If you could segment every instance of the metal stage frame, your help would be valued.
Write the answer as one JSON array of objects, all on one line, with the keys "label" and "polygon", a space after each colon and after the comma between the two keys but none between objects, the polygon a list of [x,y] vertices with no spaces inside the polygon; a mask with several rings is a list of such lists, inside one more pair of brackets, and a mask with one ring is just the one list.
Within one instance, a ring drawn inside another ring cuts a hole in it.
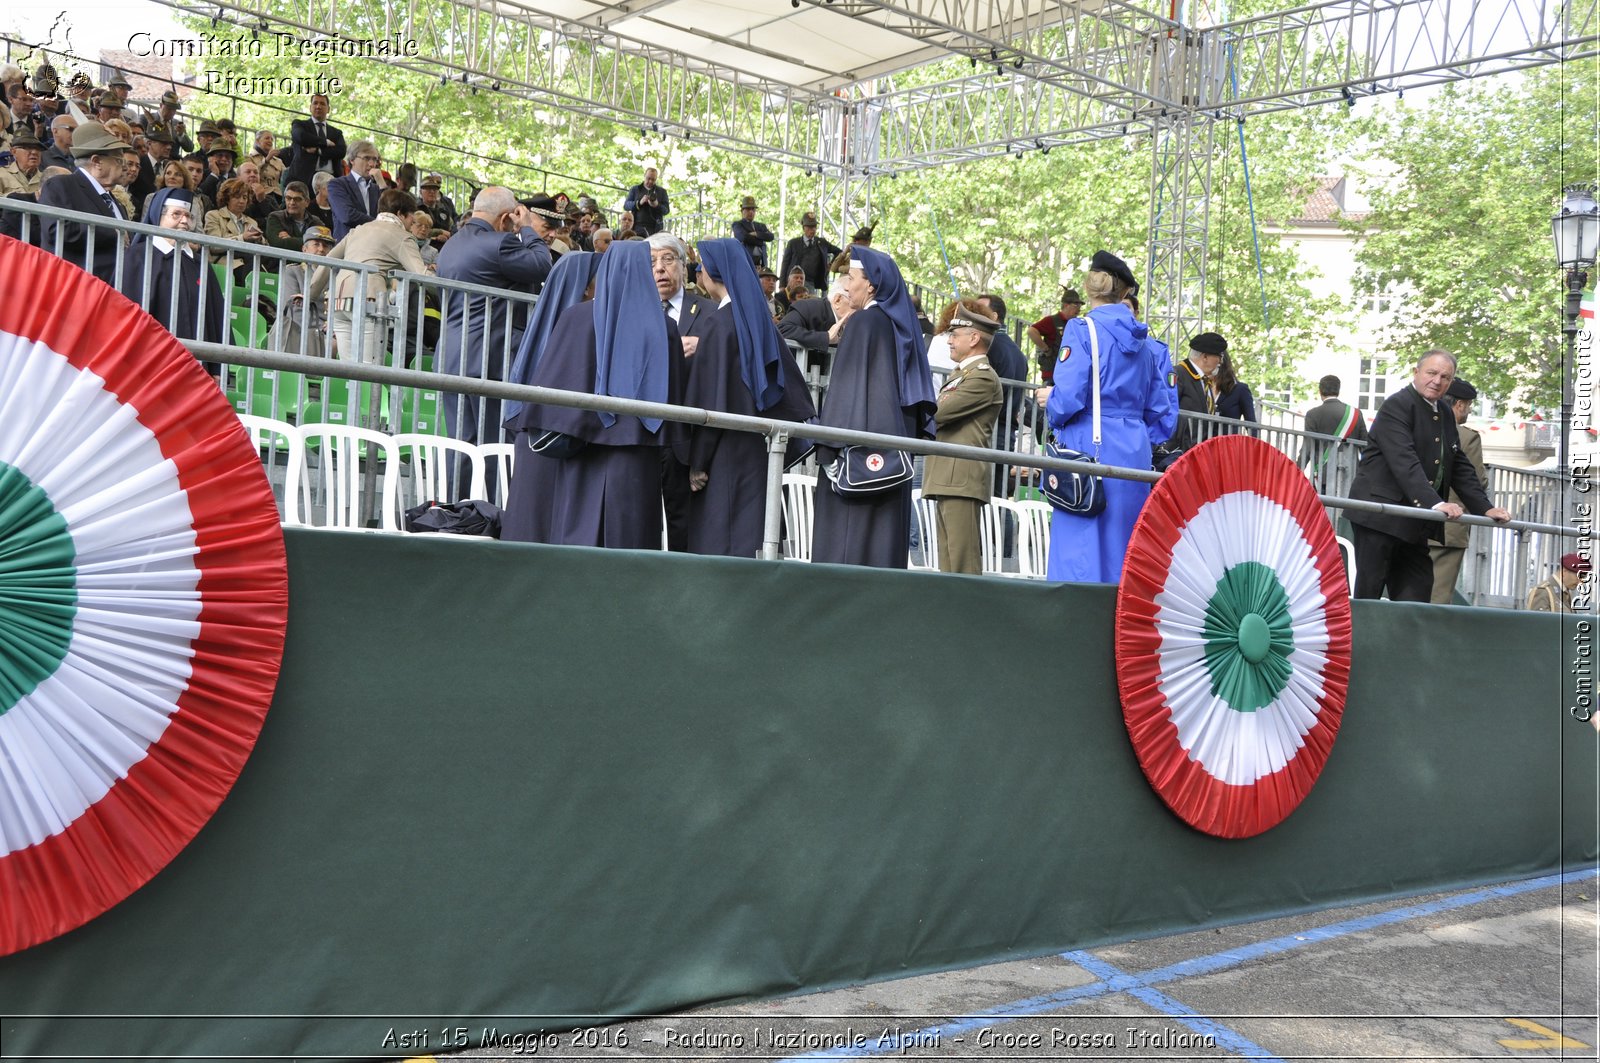
[{"label": "metal stage frame", "polygon": [[[1187,335],[1205,322],[1206,250],[1215,126],[1261,115],[1600,55],[1596,0],[1327,0],[1204,26],[1177,0],[750,0],[737,9],[705,0],[156,0],[186,14],[252,31],[346,40],[415,40],[420,54],[384,63],[566,111],[693,140],[823,175],[824,224],[846,236],[870,197],[874,179],[951,163],[1132,135],[1148,135],[1152,144],[1149,245],[1145,269],[1147,315],[1163,335]],[[930,64],[955,57],[968,59],[969,73],[930,82]]]}]

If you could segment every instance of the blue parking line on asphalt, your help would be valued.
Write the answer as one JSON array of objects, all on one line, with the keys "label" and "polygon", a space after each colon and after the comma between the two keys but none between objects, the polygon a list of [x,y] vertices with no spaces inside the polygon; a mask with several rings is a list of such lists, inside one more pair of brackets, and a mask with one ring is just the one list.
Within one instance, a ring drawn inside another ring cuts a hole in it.
[{"label": "blue parking line on asphalt", "polygon": [[1210,1040],[1211,1045],[1234,1054],[1268,1063],[1286,1063],[1282,1059],[1235,1031],[1198,1012],[1157,989],[1143,984],[1144,978],[1132,976],[1086,951],[1074,951],[1062,955],[1109,984],[1115,981],[1127,981],[1135,984],[1122,991]]},{"label": "blue parking line on asphalt", "polygon": [[[902,1045],[915,1047],[933,1038],[952,1038],[1005,1021],[1047,1012],[1071,1003],[1118,993],[1132,995],[1176,1018],[1211,1021],[1155,989],[1155,985],[1233,967],[1256,958],[1427,915],[1463,908],[1488,900],[1513,896],[1563,883],[1571,883],[1600,876],[1600,868],[1588,868],[1480,889],[1453,897],[1340,922],[1177,963],[1136,975],[1127,974],[1083,951],[1059,954],[1094,974],[1104,971],[1095,982],[1002,1005],[947,1023],[908,1032],[869,1047],[833,1049],[789,1057],[783,1063],[805,1060],[860,1058],[902,1053]],[[1213,1023],[1218,1046],[1223,1048],[1222,1034],[1232,1035],[1250,1049],[1229,1049],[1254,1058],[1273,1060],[1267,1052],[1226,1028]],[[1080,956],[1093,960],[1095,968],[1081,960]],[[1158,998],[1165,1003],[1158,1005],[1151,1001]]]}]

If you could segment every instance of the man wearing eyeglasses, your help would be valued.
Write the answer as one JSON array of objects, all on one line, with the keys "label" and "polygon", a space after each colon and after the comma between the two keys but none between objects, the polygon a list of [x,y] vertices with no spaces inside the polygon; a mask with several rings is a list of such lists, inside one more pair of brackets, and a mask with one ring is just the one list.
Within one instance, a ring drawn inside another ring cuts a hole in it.
[{"label": "man wearing eyeglasses", "polygon": [[299,180],[311,187],[312,179],[317,172],[324,172],[337,177],[348,152],[343,132],[328,123],[329,101],[327,95],[317,94],[310,98],[310,118],[296,119],[292,124],[291,139],[293,154],[286,172],[286,180]]},{"label": "man wearing eyeglasses", "polygon": [[[270,213],[265,220],[264,232],[268,242],[272,246],[292,251],[302,251],[306,230],[317,223],[306,214],[311,200],[309,190],[303,183],[297,181],[288,183],[283,196],[283,209]],[[263,264],[269,268],[276,266],[276,260],[267,259]]]},{"label": "man wearing eyeglasses", "polygon": [[351,172],[329,183],[327,193],[333,216],[333,231],[336,242],[352,229],[375,219],[378,212],[378,199],[380,192],[375,176],[382,160],[372,141],[363,140],[357,142],[352,149]]}]

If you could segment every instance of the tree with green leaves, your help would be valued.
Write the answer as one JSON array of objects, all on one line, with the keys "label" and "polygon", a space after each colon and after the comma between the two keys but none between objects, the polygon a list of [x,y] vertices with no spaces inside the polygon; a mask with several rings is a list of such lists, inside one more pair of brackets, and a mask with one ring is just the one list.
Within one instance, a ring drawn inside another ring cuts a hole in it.
[{"label": "tree with green leaves", "polygon": [[1424,108],[1400,103],[1355,123],[1353,148],[1363,156],[1362,168],[1374,175],[1371,213],[1346,224],[1363,239],[1357,258],[1367,288],[1394,287],[1404,308],[1382,338],[1403,359],[1437,346],[1457,354],[1461,373],[1501,408],[1528,410],[1559,404],[1564,340],[1561,331],[1562,277],[1553,258],[1550,223],[1565,184],[1595,182],[1600,131],[1596,108],[1600,68],[1594,58],[1536,69],[1488,82],[1446,86]]}]

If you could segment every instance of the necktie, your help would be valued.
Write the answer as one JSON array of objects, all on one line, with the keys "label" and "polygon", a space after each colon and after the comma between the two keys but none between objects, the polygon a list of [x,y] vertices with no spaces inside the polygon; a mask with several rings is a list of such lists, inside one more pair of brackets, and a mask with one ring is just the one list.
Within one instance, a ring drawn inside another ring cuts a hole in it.
[{"label": "necktie", "polygon": [[805,247],[810,248],[813,242],[811,238],[806,238],[805,243]]},{"label": "necktie", "polygon": [[101,197],[115,219],[122,217],[113,197],[107,192],[102,192]]}]

